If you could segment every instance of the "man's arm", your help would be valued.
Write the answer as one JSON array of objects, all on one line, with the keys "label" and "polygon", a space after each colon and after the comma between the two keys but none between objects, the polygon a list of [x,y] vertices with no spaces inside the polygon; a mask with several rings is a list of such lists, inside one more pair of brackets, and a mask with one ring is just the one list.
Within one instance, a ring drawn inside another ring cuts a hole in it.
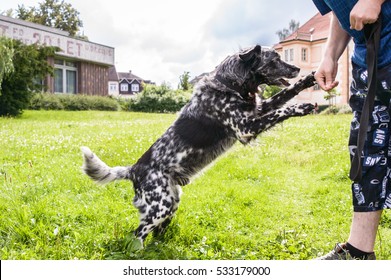
[{"label": "man's arm", "polygon": [[333,12],[330,27],[330,33],[326,45],[325,53],[323,58],[320,64],[318,69],[315,74],[315,78],[320,87],[325,91],[329,91],[334,88],[338,85],[338,81],[335,81],[336,76],[338,68],[338,60],[344,51],[349,42],[351,38],[349,34],[341,27],[335,14]]}]

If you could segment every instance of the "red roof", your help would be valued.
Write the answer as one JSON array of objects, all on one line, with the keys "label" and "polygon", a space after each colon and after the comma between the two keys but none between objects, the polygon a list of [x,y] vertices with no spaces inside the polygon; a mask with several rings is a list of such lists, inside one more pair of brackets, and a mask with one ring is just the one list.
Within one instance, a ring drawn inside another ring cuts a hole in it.
[{"label": "red roof", "polygon": [[328,37],[329,33],[330,20],[331,18],[329,14],[323,16],[319,13],[318,13],[304,24],[295,32],[290,35],[279,43],[295,40],[310,41],[315,41],[325,39]]}]

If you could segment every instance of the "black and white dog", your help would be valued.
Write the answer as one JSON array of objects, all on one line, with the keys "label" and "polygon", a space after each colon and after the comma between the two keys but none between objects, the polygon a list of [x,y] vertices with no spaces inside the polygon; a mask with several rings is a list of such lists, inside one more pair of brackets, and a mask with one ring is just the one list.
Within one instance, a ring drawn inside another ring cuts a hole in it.
[{"label": "black and white dog", "polygon": [[161,233],[170,222],[179,205],[182,186],[189,184],[190,178],[231,147],[237,140],[245,144],[256,138],[258,134],[293,116],[303,116],[308,114],[314,109],[311,104],[294,105],[283,107],[285,103],[304,89],[314,85],[314,78],[312,74],[297,82],[292,86],[284,89],[273,97],[263,101],[258,101],[257,96],[258,86],[262,84],[273,85],[288,85],[284,78],[295,78],[298,74],[300,69],[282,61],[279,56],[274,50],[262,48],[258,45],[227,57],[216,69],[198,83],[194,89],[193,95],[189,103],[182,108],[178,118],[167,130],[134,165],[125,167],[109,167],[103,162],[87,147],[82,147],[84,158],[83,171],[96,182],[104,184],[115,180],[124,179],[133,181],[135,193],[134,206],[138,208],[140,215],[140,223],[134,234],[142,243],[151,231]]}]

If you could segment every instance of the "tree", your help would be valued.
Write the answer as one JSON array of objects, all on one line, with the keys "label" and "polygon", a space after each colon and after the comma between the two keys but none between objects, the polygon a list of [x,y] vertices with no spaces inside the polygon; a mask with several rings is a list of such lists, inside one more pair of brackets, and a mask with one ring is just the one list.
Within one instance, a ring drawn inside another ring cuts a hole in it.
[{"label": "tree", "polygon": [[7,9],[9,10],[0,11],[0,15],[9,16],[7,17],[12,17],[13,11],[12,9]]},{"label": "tree", "polygon": [[180,77],[180,80],[179,89],[181,89],[185,91],[189,90],[191,87],[191,85],[189,81],[190,80],[190,76],[189,72],[185,71]]},{"label": "tree", "polygon": [[11,40],[6,38],[7,37],[0,37],[0,97],[1,95],[1,86],[3,79],[13,72],[14,69],[12,61],[12,58],[14,54],[14,51]]},{"label": "tree", "polygon": [[1,39],[6,41],[7,46],[10,48],[13,71],[4,75],[1,84],[0,107],[0,116],[19,116],[28,105],[33,92],[42,91],[43,87],[41,81],[49,74],[53,75],[53,67],[48,64],[47,57],[53,56],[59,49],[55,47],[47,47],[36,45],[25,45],[20,41],[8,39]]},{"label": "tree", "polygon": [[61,30],[69,32],[70,36],[75,37],[79,31],[83,24],[79,16],[80,13],[69,4],[59,0],[44,0],[44,2],[38,4],[38,7],[31,7],[27,8],[23,5],[18,5],[18,8],[16,10],[16,17],[20,19],[47,26],[57,28]]},{"label": "tree", "polygon": [[292,34],[296,31],[297,31],[300,26],[300,24],[299,22],[292,19],[289,23],[289,27],[287,28],[283,28],[283,29],[276,32],[276,33],[278,36],[280,41],[281,41],[285,40],[288,36]]},{"label": "tree", "polygon": [[333,106],[337,105],[334,103],[336,102],[335,97],[340,95],[335,88],[329,91],[325,92],[324,99],[329,101],[329,106]]}]

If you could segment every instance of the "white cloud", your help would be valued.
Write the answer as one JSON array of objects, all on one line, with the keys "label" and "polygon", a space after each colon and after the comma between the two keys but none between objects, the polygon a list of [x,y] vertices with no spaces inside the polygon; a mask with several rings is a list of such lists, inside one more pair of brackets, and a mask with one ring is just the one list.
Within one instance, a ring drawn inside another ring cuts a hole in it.
[{"label": "white cloud", "polygon": [[[240,48],[257,43],[264,45],[272,45],[278,41],[276,31],[288,26],[290,19],[300,20],[301,25],[315,14],[316,10],[312,1],[304,0],[191,0],[145,0],[141,1],[131,0],[65,0],[78,10],[84,25],[83,29],[85,34],[91,41],[110,46],[115,48],[115,58],[117,70],[122,72],[130,70],[137,75],[145,79],[151,80],[159,84],[164,81],[168,82],[174,87],[178,85],[180,75],[185,71],[189,71],[192,77],[211,70],[223,59]],[[18,4],[13,0],[2,0],[0,10],[15,9],[19,3],[28,6],[35,6],[44,0],[18,0]]]}]

